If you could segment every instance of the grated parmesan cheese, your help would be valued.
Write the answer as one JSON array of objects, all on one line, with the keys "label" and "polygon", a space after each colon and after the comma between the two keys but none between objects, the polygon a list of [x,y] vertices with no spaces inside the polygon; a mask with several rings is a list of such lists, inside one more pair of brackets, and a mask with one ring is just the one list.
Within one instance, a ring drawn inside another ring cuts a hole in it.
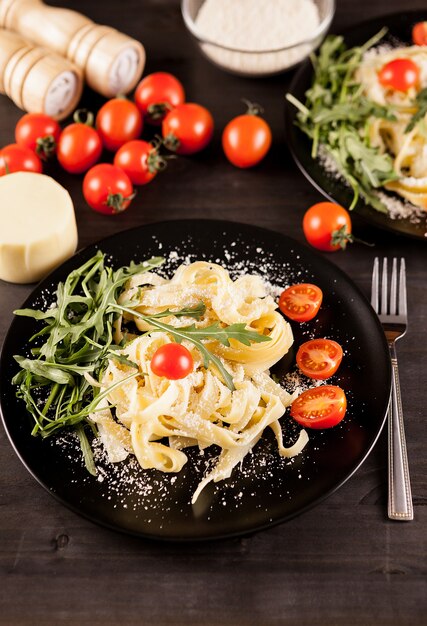
[{"label": "grated parmesan cheese", "polygon": [[[272,73],[281,71],[290,67],[302,60],[312,50],[313,45],[309,43],[297,45],[301,41],[308,41],[314,38],[320,23],[318,8],[312,0],[237,0],[205,0],[198,13],[195,22],[197,29],[202,37],[219,45],[239,50],[227,50],[208,43],[202,44],[202,49],[210,59],[222,66],[239,73],[252,74]],[[272,52],[263,51],[290,47],[295,46],[291,49]]]}]

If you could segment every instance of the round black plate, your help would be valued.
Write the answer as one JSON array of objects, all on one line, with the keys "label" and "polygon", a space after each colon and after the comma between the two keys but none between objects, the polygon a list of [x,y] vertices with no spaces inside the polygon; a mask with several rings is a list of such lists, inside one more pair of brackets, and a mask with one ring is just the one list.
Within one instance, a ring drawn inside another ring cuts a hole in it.
[{"label": "round black plate", "polygon": [[[178,475],[166,475],[154,470],[136,469],[138,487],[110,476],[91,477],[85,470],[77,449],[70,449],[54,440],[41,440],[30,435],[31,424],[22,402],[16,399],[11,380],[17,369],[13,355],[25,353],[28,339],[40,325],[28,318],[15,317],[5,341],[0,362],[0,405],[5,428],[18,456],[37,481],[71,509],[96,522],[114,529],[145,537],[174,540],[198,540],[240,535],[285,521],[317,503],[345,482],[369,454],[383,426],[390,389],[390,363],[385,338],[377,318],[366,299],[344,273],[314,252],[281,234],[248,225],[208,220],[183,220],[148,225],[119,233],[81,251],[56,270],[36,288],[22,307],[45,306],[58,282],[101,248],[116,267],[160,253],[166,257],[173,252],[169,267],[172,271],[180,262],[176,256],[217,261],[228,267],[240,266],[238,271],[257,271],[281,286],[308,281],[316,283],[324,291],[324,302],[316,320],[302,325],[293,324],[296,346],[304,337],[327,336],[339,341],[345,349],[345,358],[334,381],[346,390],[349,405],[348,414],[340,425],[328,431],[311,431],[308,448],[291,462],[279,458],[272,439],[265,437],[243,463],[243,472],[236,468],[230,480],[206,488],[196,506],[191,506],[190,497],[200,478],[200,458],[193,457]],[[296,428],[288,416],[283,421],[294,438]]]},{"label": "round black plate", "polygon": [[[351,204],[353,196],[351,189],[341,181],[335,179],[327,173],[319,162],[311,157],[311,143],[309,139],[294,123],[296,116],[296,108],[287,101],[286,110],[286,120],[287,138],[290,149],[297,164],[308,180],[322,193],[329,199],[347,207]],[[387,15],[367,21],[353,27],[344,33],[345,42],[349,47],[361,45],[378,32],[384,27],[388,27],[388,33],[382,42],[396,43],[396,39],[404,44],[411,44],[411,33],[413,25],[418,22],[427,19],[427,11],[407,11],[409,12]],[[420,223],[414,223],[407,219],[391,219],[387,214],[381,213],[366,205],[363,201],[359,201],[355,209],[364,219],[378,227],[408,236],[427,241],[427,215],[421,218]],[[300,68],[293,80],[289,90],[295,97],[304,103],[306,90],[311,86],[313,75],[311,61],[306,61]]]}]

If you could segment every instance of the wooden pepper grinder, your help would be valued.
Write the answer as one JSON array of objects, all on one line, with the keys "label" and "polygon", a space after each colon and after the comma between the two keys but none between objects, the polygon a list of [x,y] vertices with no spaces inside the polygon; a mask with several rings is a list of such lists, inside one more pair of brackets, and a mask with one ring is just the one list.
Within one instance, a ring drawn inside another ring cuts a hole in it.
[{"label": "wooden pepper grinder", "polygon": [[47,49],[35,46],[24,39],[16,33],[0,29],[0,93],[8,95],[19,108],[31,112],[42,112],[57,119],[62,119],[70,114],[76,108],[81,96],[83,85],[82,72],[67,59],[54,53]]},{"label": "wooden pepper grinder", "polygon": [[82,69],[88,85],[106,97],[113,97],[120,93],[127,93],[134,87],[140,78],[145,64],[145,52],[141,43],[110,27],[97,25],[89,19],[76,11],[60,8],[49,7],[43,4],[42,0],[0,0],[0,26],[17,32],[37,45],[44,46],[66,57]]}]

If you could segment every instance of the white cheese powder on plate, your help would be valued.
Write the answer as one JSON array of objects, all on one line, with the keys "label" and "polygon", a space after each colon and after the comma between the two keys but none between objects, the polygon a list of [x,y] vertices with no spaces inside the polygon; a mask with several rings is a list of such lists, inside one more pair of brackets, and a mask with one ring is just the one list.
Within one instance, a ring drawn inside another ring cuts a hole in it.
[{"label": "white cheese powder on plate", "polygon": [[240,50],[228,50],[203,42],[202,48],[206,55],[216,63],[233,71],[246,74],[276,73],[292,66],[304,58],[313,48],[313,44],[301,44],[289,50],[281,50],[277,52],[261,52],[267,50],[285,48],[313,38],[320,23],[318,8],[313,0],[205,0],[196,17],[195,23],[201,37],[219,45]]}]

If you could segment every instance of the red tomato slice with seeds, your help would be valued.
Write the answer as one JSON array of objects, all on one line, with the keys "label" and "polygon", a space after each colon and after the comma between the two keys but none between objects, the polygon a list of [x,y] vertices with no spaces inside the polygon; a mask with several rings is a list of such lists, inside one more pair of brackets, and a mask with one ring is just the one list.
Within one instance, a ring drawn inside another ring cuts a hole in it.
[{"label": "red tomato slice with seeds", "polygon": [[293,321],[303,322],[311,320],[317,315],[323,299],[323,294],[320,288],[315,285],[306,283],[291,286],[283,291],[279,299],[279,307],[283,314]]},{"label": "red tomato slice with seeds", "polygon": [[334,374],[337,370],[343,358],[343,351],[341,347],[337,342],[327,339],[314,339],[302,344],[297,352],[296,359],[297,364],[302,373],[311,378],[321,380],[325,380]]},{"label": "red tomato slice with seeds", "polygon": [[291,417],[301,425],[306,428],[319,429],[331,428],[341,422],[345,415],[347,406],[347,402],[345,392],[339,387],[331,385],[323,385],[318,387],[309,389],[305,391],[292,403],[290,413]]}]

